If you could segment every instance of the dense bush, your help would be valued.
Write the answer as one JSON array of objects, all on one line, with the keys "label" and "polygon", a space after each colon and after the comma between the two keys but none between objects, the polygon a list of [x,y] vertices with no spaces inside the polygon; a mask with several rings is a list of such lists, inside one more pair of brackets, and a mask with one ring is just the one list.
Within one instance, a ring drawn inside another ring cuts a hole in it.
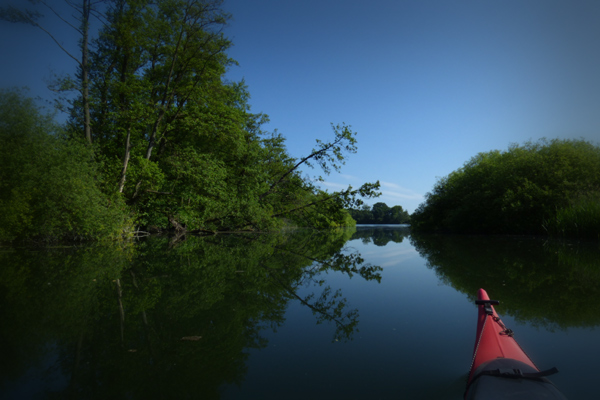
[{"label": "dense bush", "polygon": [[[568,233],[573,231],[556,225],[557,215],[563,225],[568,220],[559,216],[570,210],[578,208],[583,199],[597,205],[600,191],[600,148],[582,140],[560,140],[556,139],[511,146],[507,151],[493,151],[476,155],[461,168],[438,181],[431,192],[426,195],[426,201],[420,205],[412,216],[413,229],[423,231],[442,231],[466,233],[548,233]],[[598,212],[598,208],[586,206],[587,212]],[[586,228],[598,232],[600,227],[596,221],[595,226]]]},{"label": "dense bush", "polygon": [[117,236],[123,231],[125,218],[120,210],[118,199],[109,200],[99,189],[99,180],[89,147],[77,140],[66,140],[60,127],[53,121],[51,116],[40,113],[32,100],[25,97],[20,92],[1,90],[0,98],[0,241],[11,241],[25,239],[49,240],[91,238],[97,239]]}]

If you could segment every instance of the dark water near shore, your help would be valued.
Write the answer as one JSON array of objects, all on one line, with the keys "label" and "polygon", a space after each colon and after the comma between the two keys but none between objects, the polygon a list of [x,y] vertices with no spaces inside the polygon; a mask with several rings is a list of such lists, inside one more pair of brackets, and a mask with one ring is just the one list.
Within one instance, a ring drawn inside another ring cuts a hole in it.
[{"label": "dark water near shore", "polygon": [[496,308],[506,325],[517,333],[515,337],[541,369],[556,366],[561,372],[550,379],[571,399],[597,399],[596,380],[600,372],[600,304],[600,246],[596,243],[565,242],[523,237],[414,236],[405,226],[360,226],[356,229],[330,232],[298,231],[281,234],[191,238],[177,243],[156,236],[129,246],[95,246],[40,249],[0,248],[0,398],[157,399],[461,399],[472,355],[476,321],[475,294],[481,286],[502,303]]}]

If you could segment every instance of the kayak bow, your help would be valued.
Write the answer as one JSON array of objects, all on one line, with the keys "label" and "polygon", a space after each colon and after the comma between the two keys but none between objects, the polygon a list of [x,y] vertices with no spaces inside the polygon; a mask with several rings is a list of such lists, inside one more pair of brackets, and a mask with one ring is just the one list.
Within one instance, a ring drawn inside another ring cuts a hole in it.
[{"label": "kayak bow", "polygon": [[478,315],[476,337],[471,368],[469,374],[464,398],[468,400],[484,399],[488,400],[497,399],[566,399],[546,377],[559,371],[555,368],[545,371],[540,371],[515,340],[513,331],[507,328],[499,318],[493,306],[499,304],[499,301],[491,300],[484,289],[479,289],[477,302],[478,308]]}]

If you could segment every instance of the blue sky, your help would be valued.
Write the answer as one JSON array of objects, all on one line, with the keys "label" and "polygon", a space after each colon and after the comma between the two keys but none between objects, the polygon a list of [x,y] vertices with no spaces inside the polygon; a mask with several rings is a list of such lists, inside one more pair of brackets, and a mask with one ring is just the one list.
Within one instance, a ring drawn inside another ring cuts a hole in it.
[{"label": "blue sky", "polygon": [[[234,16],[225,33],[235,43],[229,53],[240,65],[229,70],[228,79],[244,79],[250,90],[252,111],[267,113],[272,121],[263,128],[281,132],[287,139],[288,151],[296,158],[308,154],[318,139],[326,140],[332,137],[330,123],[348,123],[358,134],[358,154],[350,155],[341,173],[327,176],[324,188],[335,189],[381,180],[383,196],[370,202],[382,201],[391,206],[399,204],[412,213],[438,179],[459,168],[475,154],[541,138],[583,138],[598,144],[600,140],[600,1],[566,1],[542,0],[499,1],[402,0],[226,0],[223,7]],[[68,72],[75,70],[74,62],[58,51],[52,41],[33,28],[0,22],[1,86],[30,86],[33,94],[48,98],[49,92],[43,87],[51,71]],[[76,45],[76,37],[65,32],[61,39],[65,45]],[[12,0],[0,0],[0,4],[17,3]]]}]

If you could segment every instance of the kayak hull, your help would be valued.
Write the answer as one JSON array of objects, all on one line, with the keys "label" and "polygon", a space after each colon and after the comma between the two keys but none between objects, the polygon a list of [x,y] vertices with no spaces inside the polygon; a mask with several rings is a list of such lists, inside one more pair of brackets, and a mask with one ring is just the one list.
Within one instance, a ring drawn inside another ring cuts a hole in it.
[{"label": "kayak hull", "polygon": [[471,368],[469,373],[465,395],[465,400],[522,399],[547,399],[566,400],[565,396],[544,376],[559,371],[555,370],[541,372],[516,341],[511,330],[502,323],[493,306],[498,301],[491,301],[485,289],[480,289],[478,293],[478,315],[476,337]]}]

